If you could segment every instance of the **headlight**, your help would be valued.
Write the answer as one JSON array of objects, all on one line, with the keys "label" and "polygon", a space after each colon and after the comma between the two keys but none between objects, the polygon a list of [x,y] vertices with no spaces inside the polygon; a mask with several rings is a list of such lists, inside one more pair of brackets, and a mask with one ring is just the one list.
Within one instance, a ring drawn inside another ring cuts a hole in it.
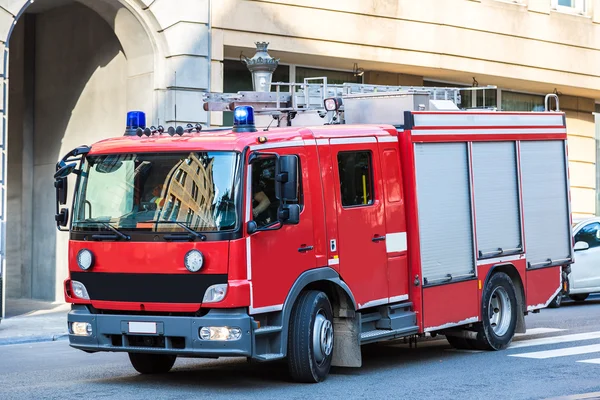
[{"label": "headlight", "polygon": [[93,253],[90,251],[86,249],[81,249],[77,254],[77,263],[79,267],[83,270],[87,270],[93,266],[94,260]]},{"label": "headlight", "polygon": [[203,327],[199,329],[199,337],[203,340],[228,341],[237,340],[241,339],[242,333],[241,328],[235,327]]},{"label": "headlight", "polygon": [[184,260],[184,264],[187,269],[191,272],[198,272],[202,268],[204,260],[203,254],[199,250],[193,249],[186,253]]},{"label": "headlight", "polygon": [[92,326],[90,323],[82,322],[72,322],[71,325],[70,333],[79,336],[91,336],[92,334]]},{"label": "headlight", "polygon": [[90,299],[89,295],[86,288],[81,282],[75,281],[71,281],[73,292],[74,295],[78,298],[88,300]]},{"label": "headlight", "polygon": [[227,284],[216,284],[218,285],[213,285],[209,287],[206,291],[203,299],[203,303],[214,303],[223,300],[227,292]]}]

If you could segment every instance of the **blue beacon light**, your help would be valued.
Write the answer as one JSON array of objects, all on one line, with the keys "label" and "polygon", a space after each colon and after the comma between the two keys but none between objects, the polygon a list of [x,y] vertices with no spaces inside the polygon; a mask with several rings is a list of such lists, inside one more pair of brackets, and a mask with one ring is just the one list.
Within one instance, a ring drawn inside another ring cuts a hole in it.
[{"label": "blue beacon light", "polygon": [[138,128],[144,129],[146,126],[146,117],[144,112],[140,111],[131,111],[127,113],[127,118],[125,136],[136,136],[136,132]]},{"label": "blue beacon light", "polygon": [[254,111],[252,106],[239,106],[234,109],[234,117],[233,132],[255,132],[257,131],[254,120]]}]

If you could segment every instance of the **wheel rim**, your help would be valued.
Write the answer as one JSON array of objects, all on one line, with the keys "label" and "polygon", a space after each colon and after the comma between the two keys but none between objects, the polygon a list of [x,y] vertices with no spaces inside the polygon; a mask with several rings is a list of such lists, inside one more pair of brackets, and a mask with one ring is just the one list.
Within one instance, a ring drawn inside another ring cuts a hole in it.
[{"label": "wheel rim", "polygon": [[560,294],[558,295],[557,296],[556,301],[556,305],[560,305],[562,300],[562,295]]},{"label": "wheel rim", "polygon": [[503,336],[508,330],[510,326],[512,316],[511,305],[507,291],[501,287],[496,287],[492,293],[489,301],[488,310],[488,315],[491,327],[497,336]]},{"label": "wheel rim", "polygon": [[323,310],[319,310],[316,316],[313,331],[313,350],[315,358],[318,364],[322,364],[331,353],[333,346],[333,327],[331,323],[325,315]]}]

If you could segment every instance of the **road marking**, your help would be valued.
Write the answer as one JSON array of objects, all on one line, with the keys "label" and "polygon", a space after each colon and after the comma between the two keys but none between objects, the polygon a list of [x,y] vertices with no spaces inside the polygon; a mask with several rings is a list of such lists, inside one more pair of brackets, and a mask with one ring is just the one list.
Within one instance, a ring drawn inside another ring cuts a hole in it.
[{"label": "road marking", "polygon": [[557,336],[545,338],[523,340],[515,342],[508,346],[508,349],[512,349],[526,347],[542,345],[562,343],[595,339],[600,339],[600,331],[595,332],[591,332],[576,334]]},{"label": "road marking", "polygon": [[519,354],[512,354],[508,356],[515,357],[538,359],[546,359],[550,358],[568,356],[600,352],[600,344],[596,344],[594,345],[581,346],[573,347],[542,351],[525,353]]},{"label": "road marking", "polygon": [[527,329],[526,333],[519,333],[515,334],[515,337],[520,337],[533,335],[551,333],[563,331],[567,330],[565,329],[553,328],[533,328],[531,329]]},{"label": "road marking", "polygon": [[456,349],[453,348],[449,349],[445,349],[445,351],[461,353],[480,353],[484,351],[480,350],[476,350],[460,349]]},{"label": "road marking", "polygon": [[[566,329],[552,328],[545,328],[534,328],[528,329],[526,333],[515,334],[515,338],[524,338],[529,336],[566,331]],[[449,346],[449,344],[443,335],[440,339],[431,339],[417,342],[417,348]],[[525,340],[519,340],[510,345],[509,348],[526,347],[536,345],[535,342],[532,344],[527,344],[536,340],[553,339],[552,337],[550,338],[531,339]],[[399,342],[389,345],[393,347],[408,347],[409,343],[397,343]],[[456,350],[459,352],[473,353],[482,352],[478,350]],[[567,336],[557,336],[559,339]],[[574,339],[577,340],[586,340],[586,338],[582,339]],[[600,337],[600,332],[598,332],[598,337]],[[457,349],[447,349],[450,350],[455,350]],[[545,344],[544,342],[539,344]]]},{"label": "road marking", "polygon": [[600,358],[595,358],[597,359],[592,359],[576,361],[578,362],[585,363],[596,364],[600,364]]}]

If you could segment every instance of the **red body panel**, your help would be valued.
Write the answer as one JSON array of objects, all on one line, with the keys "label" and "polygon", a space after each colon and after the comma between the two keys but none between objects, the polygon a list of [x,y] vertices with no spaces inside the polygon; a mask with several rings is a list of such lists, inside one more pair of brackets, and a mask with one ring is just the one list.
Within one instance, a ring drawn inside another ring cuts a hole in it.
[{"label": "red body panel", "polygon": [[559,265],[555,267],[534,269],[527,271],[527,298],[526,303],[528,311],[546,307],[559,292],[561,288],[561,269]]},{"label": "red body panel", "polygon": [[71,240],[69,248],[69,271],[82,271],[77,264],[76,259],[77,253],[84,248],[90,250],[94,255],[94,265],[89,273],[99,272],[118,273],[144,273],[167,274],[193,274],[184,267],[184,256],[190,249],[198,249],[204,254],[204,265],[199,273],[208,274],[224,274],[228,273],[229,253],[229,242],[115,242],[77,241]]},{"label": "red body panel", "polygon": [[424,331],[437,330],[446,327],[476,322],[480,319],[480,302],[478,302],[478,284],[477,280],[469,280],[469,281],[447,284],[425,288],[423,291],[423,303]]},{"label": "red body panel", "polygon": [[[382,241],[373,241],[374,238],[386,235],[385,216],[385,199],[383,195],[383,184],[379,152],[376,143],[362,143],[358,144],[339,144],[331,145],[332,153],[332,164],[337,165],[338,156],[340,152],[369,150],[372,157],[373,173],[372,177],[374,196],[373,204],[343,207],[338,195],[337,207],[338,213],[340,269],[342,278],[348,285],[352,291],[359,308],[388,302],[388,273],[386,243]],[[334,167],[335,185],[336,189],[340,187],[339,169]]]},{"label": "red body panel", "polygon": [[[378,145],[381,155],[382,174],[384,183],[386,231],[392,238],[388,237],[387,261],[388,265],[388,286],[390,303],[397,299],[409,298],[408,276],[408,261],[406,243],[407,226],[406,222],[403,185],[401,172],[399,147],[397,142],[385,142],[379,141]],[[402,246],[396,246],[397,243],[390,243],[394,235],[399,235]],[[389,133],[395,137],[398,132],[394,130]]]}]

